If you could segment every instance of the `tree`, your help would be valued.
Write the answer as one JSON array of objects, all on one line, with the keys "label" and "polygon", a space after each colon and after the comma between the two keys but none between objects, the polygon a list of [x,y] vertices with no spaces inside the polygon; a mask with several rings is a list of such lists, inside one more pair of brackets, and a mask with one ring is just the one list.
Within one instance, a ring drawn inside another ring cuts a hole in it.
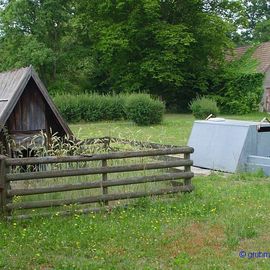
[{"label": "tree", "polygon": [[1,31],[0,42],[0,66],[1,70],[32,64],[36,67],[52,91],[95,91],[104,93],[115,92],[147,92],[158,96],[167,101],[168,105],[174,104],[181,108],[186,108],[189,101],[197,94],[207,93],[209,89],[209,84],[218,71],[218,67],[223,64],[225,51],[231,46],[230,34],[233,30],[238,19],[237,14],[239,5],[230,1],[212,0],[84,0],[77,1],[67,0],[10,0],[3,2],[0,14]]},{"label": "tree", "polygon": [[265,20],[257,24],[254,30],[254,40],[260,42],[265,42],[270,41],[270,19],[266,20]]},{"label": "tree", "polygon": [[257,25],[269,19],[270,19],[270,2],[267,0],[242,0],[243,11],[242,20],[244,23],[240,27],[242,39],[246,42],[252,42],[254,39],[255,29]]},{"label": "tree", "polygon": [[179,1],[119,0],[100,1],[94,0],[92,1],[80,1],[77,5],[77,15],[75,19],[77,29],[77,39],[86,46],[90,46],[89,54],[93,55],[95,63],[95,70],[90,75],[91,89],[104,92],[113,92],[146,91],[160,96],[170,103],[178,103],[183,100],[186,107],[189,100],[198,92],[207,90],[209,73],[219,65],[223,60],[225,49],[231,46],[228,34],[230,27],[229,23],[213,12],[204,10],[205,5],[204,1],[191,0]]},{"label": "tree", "polygon": [[62,50],[62,43],[69,30],[69,20],[72,15],[72,8],[71,1],[67,0],[22,0],[20,1],[12,0],[2,2],[2,9],[0,17],[2,31],[0,53],[1,51],[0,68],[1,70],[33,64],[42,74],[44,79],[48,82],[53,82],[56,78],[58,69],[61,69],[62,59],[66,55]]}]

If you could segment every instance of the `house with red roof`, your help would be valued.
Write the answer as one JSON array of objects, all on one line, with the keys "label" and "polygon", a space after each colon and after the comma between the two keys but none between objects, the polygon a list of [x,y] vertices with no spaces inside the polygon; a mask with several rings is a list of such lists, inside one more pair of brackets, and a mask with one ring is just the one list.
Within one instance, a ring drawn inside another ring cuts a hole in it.
[{"label": "house with red roof", "polygon": [[[252,57],[258,61],[257,72],[262,73],[265,75],[264,81],[263,85],[264,91],[262,99],[262,106],[264,111],[266,111],[270,112],[270,42],[266,42],[261,44],[255,48],[253,54],[252,52]],[[243,46],[235,49],[234,49],[232,54],[227,56],[226,58],[230,61],[235,59],[239,59],[253,46]]]}]

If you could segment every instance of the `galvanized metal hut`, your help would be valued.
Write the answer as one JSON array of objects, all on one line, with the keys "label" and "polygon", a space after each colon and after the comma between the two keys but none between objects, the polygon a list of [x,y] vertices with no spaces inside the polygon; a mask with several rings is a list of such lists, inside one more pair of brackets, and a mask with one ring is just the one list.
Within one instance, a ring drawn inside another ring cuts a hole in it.
[{"label": "galvanized metal hut", "polygon": [[[32,66],[21,68],[16,70],[0,73],[0,123],[1,127],[0,142],[6,145],[4,131],[6,130],[15,143],[15,147],[25,143],[30,139],[41,132],[45,133],[49,139],[51,133],[57,133],[58,136],[62,137],[66,135],[72,136],[72,132],[60,114],[49,95],[47,90]],[[11,154],[17,149],[9,149],[9,154]]]},{"label": "galvanized metal hut", "polygon": [[194,148],[194,152],[191,156],[194,166],[221,171],[230,172],[253,171],[262,170],[266,175],[270,175],[270,147],[269,143],[270,139],[270,122],[260,122],[242,121],[219,118],[213,118],[208,120],[201,120],[195,121],[192,130],[189,140],[188,145],[189,146]]}]

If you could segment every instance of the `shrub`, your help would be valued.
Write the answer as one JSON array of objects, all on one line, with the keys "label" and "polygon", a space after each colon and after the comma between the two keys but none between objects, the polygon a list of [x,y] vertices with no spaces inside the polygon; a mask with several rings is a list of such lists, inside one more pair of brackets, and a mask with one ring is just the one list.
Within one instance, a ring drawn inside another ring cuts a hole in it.
[{"label": "shrub", "polygon": [[148,125],[161,123],[163,116],[165,108],[164,104],[160,101],[156,99],[151,98],[150,95],[144,94],[133,94],[127,97],[126,106],[127,119],[132,120],[132,121],[139,125]]},{"label": "shrub", "polygon": [[220,112],[219,111],[216,101],[212,99],[205,97],[197,97],[197,98],[193,100],[190,104],[190,108],[195,118],[200,119],[204,119],[209,115],[211,114],[216,115]]},{"label": "shrub", "polygon": [[64,118],[69,122],[77,122],[82,120],[90,122],[105,120],[112,120],[129,119],[140,125],[147,125],[160,123],[164,112],[164,105],[162,102],[152,98],[148,94],[114,95],[101,95],[93,93],[94,94],[66,95],[59,95],[55,96],[54,100]]},{"label": "shrub", "polygon": [[260,110],[259,109],[259,103],[261,102],[263,90],[263,83],[264,75],[260,73],[254,73],[250,74],[238,74],[227,80],[221,95],[219,99],[218,98],[219,105],[223,113],[232,114],[244,114]]}]

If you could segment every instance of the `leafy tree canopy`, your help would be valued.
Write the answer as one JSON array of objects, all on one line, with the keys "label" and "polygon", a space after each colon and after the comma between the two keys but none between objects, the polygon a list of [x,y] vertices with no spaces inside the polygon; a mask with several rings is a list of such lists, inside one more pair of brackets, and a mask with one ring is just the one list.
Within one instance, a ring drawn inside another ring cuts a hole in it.
[{"label": "leafy tree canopy", "polygon": [[58,92],[94,91],[103,93],[116,92],[148,92],[159,96],[166,100],[168,104],[175,104],[184,108],[196,93],[202,93],[207,92],[210,80],[224,61],[224,55],[228,48],[232,46],[231,35],[240,19],[242,4],[238,1],[204,0],[84,0],[77,1],[69,0],[10,0],[1,2],[0,24],[1,22],[0,51],[1,55],[0,66],[1,70],[33,64],[40,73],[51,91]]}]

